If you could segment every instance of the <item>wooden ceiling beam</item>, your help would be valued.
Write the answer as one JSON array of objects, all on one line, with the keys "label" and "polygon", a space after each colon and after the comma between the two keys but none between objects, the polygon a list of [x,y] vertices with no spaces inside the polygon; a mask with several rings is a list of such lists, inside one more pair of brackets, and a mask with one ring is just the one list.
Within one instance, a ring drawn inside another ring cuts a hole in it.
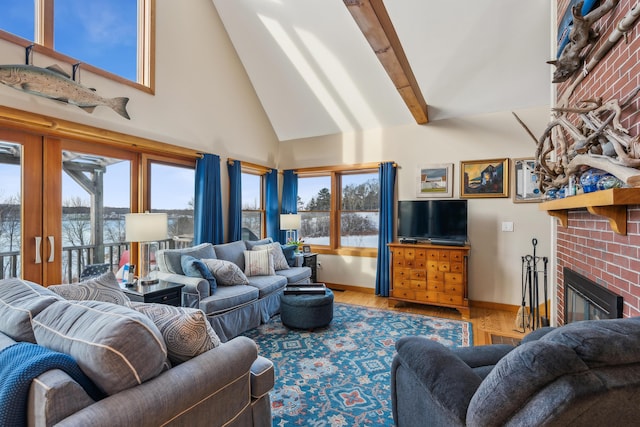
[{"label": "wooden ceiling beam", "polygon": [[418,124],[424,124],[428,122],[427,106],[392,23],[385,8],[382,0],[343,0],[348,9],[378,58]]}]

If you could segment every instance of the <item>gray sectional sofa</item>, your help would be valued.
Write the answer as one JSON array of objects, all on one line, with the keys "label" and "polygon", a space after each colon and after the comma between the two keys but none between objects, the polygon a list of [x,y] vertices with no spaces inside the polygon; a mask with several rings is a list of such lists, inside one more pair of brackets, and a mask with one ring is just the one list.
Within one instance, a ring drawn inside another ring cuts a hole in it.
[{"label": "gray sectional sofa", "polygon": [[245,253],[273,243],[272,239],[269,238],[257,241],[238,241],[216,245],[205,243],[190,248],[159,250],[156,255],[159,279],[184,285],[182,289],[182,306],[199,308],[206,314],[214,330],[223,342],[233,338],[245,331],[256,327],[265,322],[280,311],[280,298],[286,285],[290,283],[310,283],[311,268],[298,266],[301,257],[289,258],[288,268],[274,269],[275,274],[263,275],[242,275],[245,284],[221,284],[219,280],[209,279],[197,274],[193,277],[185,275],[183,264],[185,257],[192,257],[198,260],[220,260],[232,262],[243,274],[246,270]]},{"label": "gray sectional sofa", "polygon": [[[272,426],[269,393],[274,383],[274,371],[271,361],[258,355],[255,343],[244,336],[220,344],[201,310],[157,304],[131,303],[121,291],[112,272],[109,282],[98,278],[94,283],[45,288],[34,283],[17,279],[0,280],[0,425],[121,427],[136,426]],[[62,298],[71,291],[75,298],[83,295],[94,299],[80,301]],[[177,333],[181,339],[172,339]]]}]

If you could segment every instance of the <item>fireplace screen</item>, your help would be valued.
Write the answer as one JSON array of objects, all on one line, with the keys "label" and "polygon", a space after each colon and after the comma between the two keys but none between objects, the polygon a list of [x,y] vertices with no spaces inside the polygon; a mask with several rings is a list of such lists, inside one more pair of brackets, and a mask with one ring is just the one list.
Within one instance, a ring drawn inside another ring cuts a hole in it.
[{"label": "fireplace screen", "polygon": [[622,297],[612,292],[604,287],[565,267],[564,272],[565,312],[565,324],[582,320],[592,320],[622,317]]}]

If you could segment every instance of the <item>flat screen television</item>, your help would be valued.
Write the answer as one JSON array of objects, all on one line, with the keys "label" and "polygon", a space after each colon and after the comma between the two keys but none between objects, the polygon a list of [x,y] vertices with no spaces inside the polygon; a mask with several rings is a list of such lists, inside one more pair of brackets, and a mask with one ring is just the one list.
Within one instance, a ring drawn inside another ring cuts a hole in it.
[{"label": "flat screen television", "polygon": [[398,202],[398,212],[397,233],[401,241],[407,239],[414,239],[418,241],[429,241],[436,244],[464,245],[467,241],[467,200],[412,200]]}]

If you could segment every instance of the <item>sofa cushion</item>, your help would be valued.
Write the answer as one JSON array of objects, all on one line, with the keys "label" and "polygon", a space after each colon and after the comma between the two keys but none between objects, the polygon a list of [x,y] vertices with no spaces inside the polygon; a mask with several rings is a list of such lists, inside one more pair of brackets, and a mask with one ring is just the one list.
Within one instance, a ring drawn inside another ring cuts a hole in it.
[{"label": "sofa cushion", "polygon": [[16,341],[24,341],[35,343],[36,341],[32,328],[32,319],[39,313],[50,305],[63,298],[43,286],[16,278],[0,279],[0,331],[9,337]]},{"label": "sofa cushion", "polygon": [[75,284],[50,285],[48,289],[68,300],[93,300],[114,303],[114,304],[128,306],[130,302],[130,300],[120,287],[114,273],[110,271],[97,277]]},{"label": "sofa cushion", "polygon": [[280,270],[276,271],[276,275],[282,276],[286,278],[288,283],[292,284],[295,283],[306,283],[310,281],[309,279],[311,275],[311,269],[308,267],[294,267],[287,270]]},{"label": "sofa cushion", "polygon": [[219,259],[204,259],[202,260],[209,269],[215,278],[217,283],[220,285],[230,286],[235,285],[245,285],[249,283],[246,276],[237,264],[232,262]]},{"label": "sofa cushion", "polygon": [[274,270],[285,270],[290,268],[286,258],[282,250],[282,246],[278,243],[271,243],[264,245],[257,245],[252,248],[253,251],[264,250],[270,251],[273,257],[274,265]]},{"label": "sofa cushion", "polygon": [[268,244],[273,243],[272,237],[268,237],[263,239],[257,240],[248,240],[244,241],[246,248],[246,249],[251,250],[256,246]]},{"label": "sofa cushion", "polygon": [[286,244],[288,245],[281,245],[282,250],[289,267],[295,267],[296,265],[296,253],[298,249],[297,245]]},{"label": "sofa cushion", "polygon": [[265,250],[261,251],[245,251],[245,268],[244,272],[246,276],[266,276],[275,275],[274,263],[273,256],[270,250]]},{"label": "sofa cushion", "polygon": [[238,285],[236,286],[223,286],[218,288],[215,295],[205,298],[200,301],[200,307],[207,315],[211,315],[227,311],[234,308],[247,304],[258,299],[259,295],[259,291],[256,287],[245,285]]},{"label": "sofa cushion", "polygon": [[149,317],[159,329],[165,341],[170,361],[175,364],[181,363],[220,345],[220,340],[207,320],[203,310],[183,307],[176,307],[164,304],[132,302],[131,307]]},{"label": "sofa cushion", "polygon": [[285,277],[278,275],[262,276],[253,276],[248,278],[249,282],[249,285],[254,287],[259,290],[259,297],[261,298],[274,292],[285,287],[287,283],[287,281]]},{"label": "sofa cushion", "polygon": [[96,301],[58,301],[39,313],[33,320],[34,333],[37,343],[50,349],[68,354],[73,357],[86,375],[104,392],[111,395],[139,384],[158,375],[166,367],[167,349],[160,331],[148,317],[130,308],[109,303]]},{"label": "sofa cushion", "polygon": [[217,257],[211,243],[202,243],[202,244],[187,248],[177,249],[167,249],[157,251],[156,258],[160,271],[176,274],[184,275],[181,264],[181,257],[184,255],[189,255],[199,259],[212,259]]},{"label": "sofa cushion", "polygon": [[216,258],[219,259],[229,261],[235,264],[243,271],[245,267],[244,262],[244,251],[248,249],[244,241],[236,241],[230,243],[215,245],[214,248],[216,254]]},{"label": "sofa cushion", "polygon": [[181,266],[183,271],[186,276],[202,278],[206,279],[209,283],[210,290],[210,294],[214,294],[217,287],[217,283],[215,278],[207,266],[201,260],[189,255],[183,255],[181,258]]}]

